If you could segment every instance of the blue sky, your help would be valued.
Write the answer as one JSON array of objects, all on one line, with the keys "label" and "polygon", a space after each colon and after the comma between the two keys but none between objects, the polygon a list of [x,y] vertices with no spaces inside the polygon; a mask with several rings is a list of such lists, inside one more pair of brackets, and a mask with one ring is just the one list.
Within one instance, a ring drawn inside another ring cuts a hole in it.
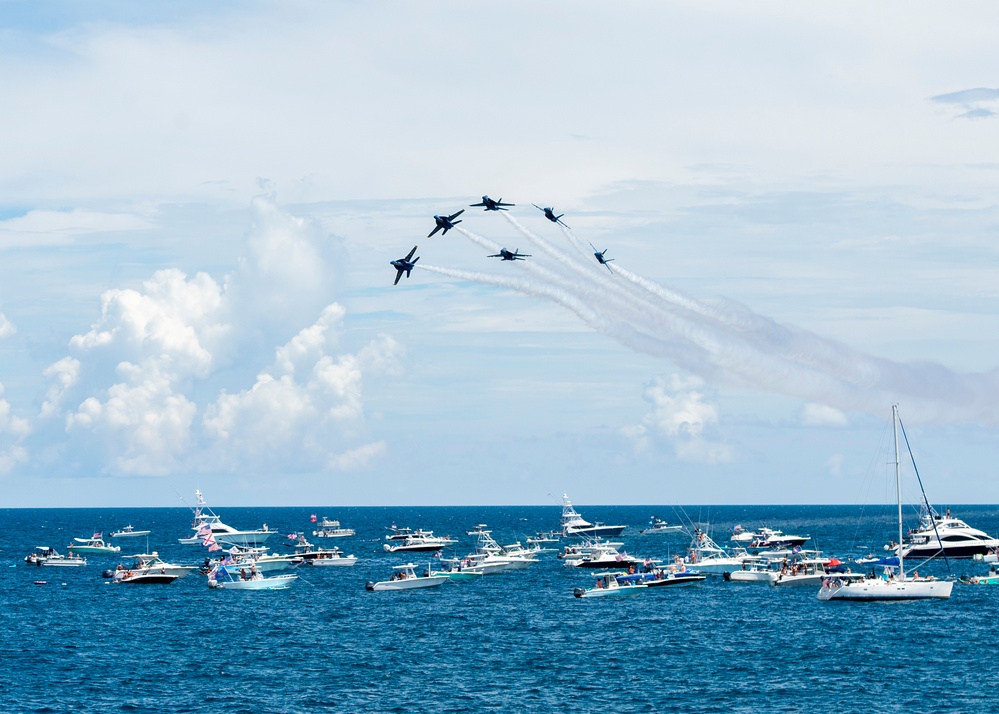
[{"label": "blue sky", "polygon": [[[172,3],[169,12],[112,3],[1,4],[0,85],[8,109],[0,118],[6,153],[0,169],[0,477],[4,506],[176,505],[198,487],[219,504],[545,504],[566,491],[576,503],[854,503],[870,488],[873,454],[897,400],[932,501],[996,503],[999,292],[996,277],[999,169],[998,11],[991,4],[839,4],[819,11],[792,3],[508,3],[490,8],[448,3]],[[395,288],[389,262],[418,244],[421,264]],[[427,239],[435,215],[462,209],[461,229]],[[518,204],[506,216],[468,207],[484,193]],[[530,262],[504,263],[484,257],[501,246],[531,254]],[[547,221],[532,203],[566,212],[567,232]],[[590,242],[615,259],[613,275],[591,258]]]}]

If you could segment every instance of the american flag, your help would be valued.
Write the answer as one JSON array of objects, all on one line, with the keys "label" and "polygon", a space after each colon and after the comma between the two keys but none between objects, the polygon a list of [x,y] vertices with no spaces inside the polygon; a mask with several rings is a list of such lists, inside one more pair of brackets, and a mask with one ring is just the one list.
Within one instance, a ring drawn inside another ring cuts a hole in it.
[{"label": "american flag", "polygon": [[207,523],[203,523],[197,532],[197,536],[200,538],[205,538],[211,535],[211,528]]},{"label": "american flag", "polygon": [[317,518],[316,514],[312,514],[310,517],[310,521],[314,523],[317,522]]}]

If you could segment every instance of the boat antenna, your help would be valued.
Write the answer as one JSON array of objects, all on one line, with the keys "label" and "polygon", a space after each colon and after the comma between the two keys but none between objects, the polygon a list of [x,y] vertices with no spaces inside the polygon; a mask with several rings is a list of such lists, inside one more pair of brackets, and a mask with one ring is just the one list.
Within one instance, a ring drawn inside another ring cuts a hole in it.
[{"label": "boat antenna", "polygon": [[934,517],[935,511],[929,503],[911,449],[904,427],[899,417],[898,422],[902,432],[910,458],[921,492],[922,498],[931,522],[937,542],[940,546],[940,552],[943,556],[948,570],[948,574],[952,575],[950,564],[937,528],[936,518]]}]

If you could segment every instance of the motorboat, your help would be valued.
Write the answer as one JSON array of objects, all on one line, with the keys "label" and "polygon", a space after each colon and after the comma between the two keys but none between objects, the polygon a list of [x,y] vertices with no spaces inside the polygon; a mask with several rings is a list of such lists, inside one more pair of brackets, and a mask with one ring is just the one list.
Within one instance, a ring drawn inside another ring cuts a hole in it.
[{"label": "motorboat", "polygon": [[665,521],[653,516],[650,520],[650,524],[645,528],[639,530],[640,535],[656,535],[680,532],[683,530],[683,525],[670,524]]},{"label": "motorboat", "polygon": [[988,574],[983,576],[968,576],[962,577],[961,582],[965,584],[978,585],[999,585],[999,564],[991,563]]},{"label": "motorboat", "polygon": [[445,575],[417,575],[415,571],[416,566],[411,563],[393,566],[394,573],[388,581],[367,582],[365,586],[366,590],[372,591],[405,590],[440,586],[450,578]]},{"label": "motorboat", "polygon": [[591,588],[575,588],[573,592],[574,597],[581,598],[630,596],[637,595],[648,589],[646,582],[631,582],[619,583],[618,576],[622,574],[618,571],[598,572],[595,586]]},{"label": "motorboat", "polygon": [[574,508],[567,495],[563,494],[561,521],[561,530],[564,535],[569,536],[592,537],[614,537],[620,535],[626,526],[606,525],[600,522],[594,523],[585,520]]},{"label": "motorboat", "polygon": [[435,536],[431,535],[414,535],[398,542],[398,540],[383,544],[383,549],[387,552],[431,552],[438,551],[457,542],[456,540],[446,537]]},{"label": "motorboat", "polygon": [[188,566],[171,563],[164,561],[159,555],[156,550],[151,553],[136,554],[128,557],[135,559],[132,569],[133,571],[144,570],[149,570],[158,571],[176,578],[182,578],[187,576],[191,572],[196,569],[196,566]]},{"label": "motorboat", "polygon": [[473,561],[468,558],[460,559],[456,558],[439,560],[442,566],[439,570],[429,569],[429,575],[442,575],[447,577],[452,581],[459,582],[480,579],[485,573],[472,567]]},{"label": "motorboat", "polygon": [[220,517],[208,507],[200,490],[196,490],[196,503],[192,528],[195,534],[191,537],[178,539],[181,544],[190,545],[201,545],[209,541],[221,546],[234,546],[250,548],[262,547],[264,543],[273,533],[265,523],[259,530],[239,530],[221,521]]},{"label": "motorboat", "polygon": [[554,543],[559,543],[562,534],[557,531],[550,531],[548,532],[538,532],[533,536],[527,538],[526,541],[529,545],[542,545]]},{"label": "motorboat", "polygon": [[358,559],[353,555],[345,555],[342,550],[335,546],[329,549],[317,547],[307,541],[302,535],[295,545],[295,556],[303,559],[304,564],[314,566],[336,566],[349,567],[355,565]]},{"label": "motorboat", "polygon": [[617,579],[619,583],[642,582],[648,587],[677,587],[693,585],[705,580],[707,576],[695,570],[690,570],[685,568],[678,570],[671,567],[657,568],[647,572],[618,575]]},{"label": "motorboat", "polygon": [[116,538],[135,537],[146,536],[150,534],[151,530],[138,530],[129,524],[117,531],[111,533],[111,538]]},{"label": "motorboat", "polygon": [[[924,504],[917,526],[909,531],[902,542],[905,558],[930,558],[941,555],[951,558],[966,558],[978,556],[985,556],[999,547],[999,540],[978,529],[971,527],[964,521],[950,515],[950,509],[942,516],[930,507]],[[897,544],[893,542],[883,548],[889,551],[897,551]]]},{"label": "motorboat", "polygon": [[536,551],[526,549],[518,544],[511,546],[502,546],[492,537],[491,532],[484,524],[479,524],[467,534],[476,536],[476,544],[473,551],[463,559],[467,561],[466,570],[471,570],[486,575],[524,569],[537,562],[535,557]]},{"label": "motorboat", "polygon": [[119,565],[118,569],[112,572],[110,578],[112,583],[148,585],[153,584],[169,584],[176,580],[179,576],[173,573],[168,573],[164,567],[125,567]]},{"label": "motorboat", "polygon": [[258,572],[251,574],[242,573],[235,576],[224,568],[216,568],[208,575],[208,588],[230,590],[279,590],[289,588],[299,576],[293,574],[280,574],[268,577]]},{"label": "motorboat", "polygon": [[699,527],[695,527],[694,534],[688,549],[688,553],[684,561],[688,565],[695,566],[698,570],[710,574],[723,574],[727,572],[741,571],[745,563],[754,561],[754,557],[743,548],[728,550],[720,547],[706,532]]},{"label": "motorboat", "polygon": [[121,550],[120,546],[113,546],[108,544],[103,540],[102,533],[96,532],[89,538],[73,538],[74,542],[67,546],[69,550],[75,553],[96,554],[117,554]]},{"label": "motorboat", "polygon": [[256,573],[262,574],[287,572],[299,566],[304,562],[303,558],[295,554],[288,554],[280,555],[268,553],[266,548],[245,548],[231,547],[224,557],[213,563],[210,561],[206,564],[226,570],[231,575],[239,575],[244,571],[251,574]]},{"label": "motorboat", "polygon": [[337,538],[354,536],[356,532],[352,529],[342,527],[339,520],[333,520],[323,517],[317,524],[316,528],[312,534],[314,537],[325,538]]},{"label": "motorboat", "polygon": [[[905,549],[901,548],[897,550],[899,563],[896,570],[886,566],[882,577],[845,578],[838,574],[825,577],[817,594],[819,601],[876,601],[938,599],[948,599],[951,595],[954,581],[937,579],[930,577],[919,578],[918,571],[909,578],[904,569]],[[894,455],[899,537],[898,542],[903,542],[902,533],[903,529],[902,506],[901,470],[898,433],[900,425],[897,405],[892,404],[892,420],[894,439]]]},{"label": "motorboat", "polygon": [[733,529],[733,534],[730,539],[732,542],[739,543],[748,550],[754,552],[767,550],[778,551],[792,550],[796,547],[800,547],[809,540],[809,536],[788,535],[779,530],[763,527],[755,532],[742,529],[742,527],[737,525]]},{"label": "motorboat", "polygon": [[74,553],[67,555],[60,554],[50,547],[46,546],[36,546],[35,550],[23,559],[26,563],[38,566],[57,567],[77,567],[87,565],[87,560],[78,554]]},{"label": "motorboat", "polygon": [[563,567],[594,568],[598,569],[617,568],[626,569],[632,566],[637,566],[642,560],[618,549],[624,546],[622,542],[608,541],[596,539],[583,545],[575,547],[568,545],[558,556],[563,562]]},{"label": "motorboat", "polygon": [[827,569],[832,562],[839,565],[840,561],[821,557],[817,551],[799,551],[794,558],[781,564],[780,569],[768,571],[768,577],[771,585],[784,587],[789,586],[819,586],[829,574]]}]

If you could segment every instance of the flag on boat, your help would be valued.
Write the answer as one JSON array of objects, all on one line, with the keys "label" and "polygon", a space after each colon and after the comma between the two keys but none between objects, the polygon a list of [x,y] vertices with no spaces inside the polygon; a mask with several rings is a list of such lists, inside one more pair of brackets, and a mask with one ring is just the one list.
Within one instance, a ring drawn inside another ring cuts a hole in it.
[{"label": "flag on boat", "polygon": [[231,555],[227,555],[221,562],[221,564],[225,566],[232,565],[233,565],[235,561],[234,560]]},{"label": "flag on boat", "polygon": [[312,514],[310,517],[310,521],[314,523],[317,522],[317,518],[316,514]]},{"label": "flag on boat", "polygon": [[795,546],[792,550],[792,552],[796,554],[801,552],[801,550],[802,550],[800,546]]},{"label": "flag on boat", "polygon": [[287,539],[292,540],[296,540],[298,537],[297,531],[292,533],[287,534]]},{"label": "flag on boat", "polygon": [[210,527],[207,523],[203,523],[197,532],[197,536],[200,538],[205,538],[210,535],[211,535],[211,531]]}]

